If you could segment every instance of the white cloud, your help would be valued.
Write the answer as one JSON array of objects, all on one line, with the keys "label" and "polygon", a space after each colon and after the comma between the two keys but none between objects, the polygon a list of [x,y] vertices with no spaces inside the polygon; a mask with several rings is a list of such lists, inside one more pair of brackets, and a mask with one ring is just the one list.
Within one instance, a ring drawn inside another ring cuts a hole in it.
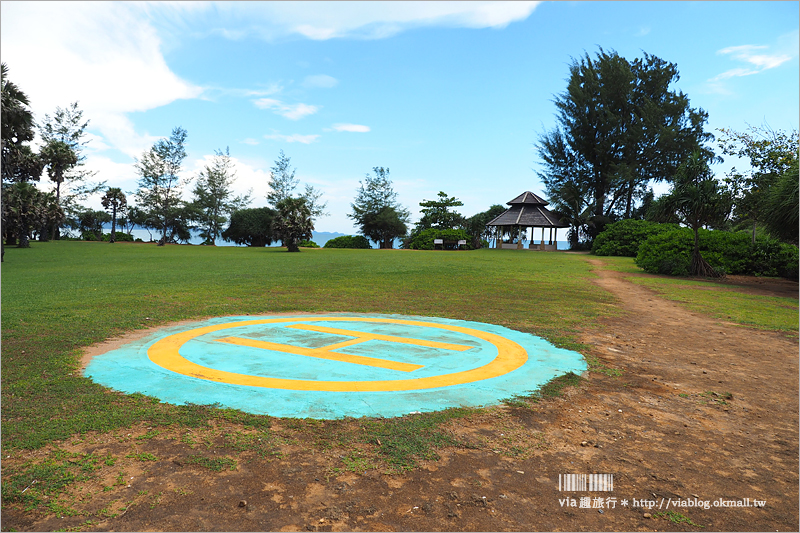
[{"label": "white cloud", "polygon": [[269,40],[292,34],[299,35],[314,40],[325,40],[335,38],[351,38],[372,39],[385,38],[416,27],[435,26],[477,28],[503,28],[511,23],[526,19],[540,2],[494,1],[420,1],[326,2],[216,2],[202,3],[197,10],[185,10],[179,15],[203,17],[211,32],[233,39],[240,39],[247,35],[253,35]]},{"label": "white cloud", "polygon": [[736,61],[748,63],[753,66],[747,68],[741,67],[734,68],[717,75],[708,81],[712,82],[735,77],[739,77],[753,75],[777,67],[786,62],[792,59],[793,55],[782,53],[770,54],[756,53],[756,51],[763,50],[767,50],[769,47],[765,45],[742,45],[724,48],[718,51],[717,54],[729,55]]},{"label": "white cloud", "polygon": [[323,74],[308,76],[304,79],[303,84],[305,87],[316,88],[332,88],[338,85],[338,80],[331,76]]},{"label": "white cloud", "polygon": [[286,104],[279,100],[268,98],[263,98],[252,101],[257,108],[273,110],[273,112],[291,120],[296,120],[315,113],[320,109],[320,106],[309,105],[304,103],[292,104]]},{"label": "white cloud", "polygon": [[316,141],[321,135],[315,134],[306,135],[296,134],[287,135],[279,134],[269,134],[264,136],[264,138],[270,140],[280,140],[289,143],[298,142],[304,144],[310,144]]},{"label": "white cloud", "polygon": [[240,143],[249,145],[254,146],[259,144],[259,141],[255,139],[249,138],[247,138],[243,140]]},{"label": "white cloud", "polygon": [[132,123],[124,116],[128,113],[153,109],[180,99],[200,97],[202,89],[180,78],[170,70],[161,52],[162,42],[154,27],[147,20],[145,5],[132,3],[90,2],[10,2],[2,4],[2,39],[3,61],[8,64],[14,80],[28,95],[37,118],[53,113],[56,106],[65,107],[75,100],[91,121],[90,128],[98,130],[108,143],[130,155],[135,154],[153,138],[135,132]]},{"label": "white cloud", "polygon": [[334,124],[332,128],[336,131],[353,132],[359,132],[361,133],[370,131],[370,127],[364,125],[352,124]]}]

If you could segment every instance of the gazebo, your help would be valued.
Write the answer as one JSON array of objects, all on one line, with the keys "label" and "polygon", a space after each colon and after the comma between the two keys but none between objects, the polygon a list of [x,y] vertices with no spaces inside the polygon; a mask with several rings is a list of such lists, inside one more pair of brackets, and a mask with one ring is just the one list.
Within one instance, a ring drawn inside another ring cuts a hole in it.
[{"label": "gazebo", "polygon": [[[553,230],[559,228],[566,228],[570,225],[561,223],[557,216],[544,207],[550,203],[531,192],[527,191],[507,203],[510,207],[507,211],[490,221],[487,226],[494,227],[498,233],[496,241],[496,248],[509,249],[525,249],[524,242],[527,238],[529,227],[531,230],[528,250],[538,250],[555,251],[557,246],[553,238]],[[534,244],[534,229],[542,227],[540,244]],[[545,245],[545,228],[550,228],[549,241]]]}]

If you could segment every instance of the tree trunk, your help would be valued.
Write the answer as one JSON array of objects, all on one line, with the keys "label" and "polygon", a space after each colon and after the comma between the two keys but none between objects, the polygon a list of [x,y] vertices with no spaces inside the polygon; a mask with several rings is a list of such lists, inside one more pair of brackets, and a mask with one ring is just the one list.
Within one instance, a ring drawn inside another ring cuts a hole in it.
[{"label": "tree trunk", "polygon": [[698,233],[699,227],[695,227],[694,230],[695,237],[694,242],[694,246],[690,266],[690,274],[694,276],[718,278],[724,276],[724,273],[716,270],[701,256],[699,249],[699,237]]},{"label": "tree trunk", "polygon": [[753,221],[752,238],[752,244],[755,245],[756,239],[756,221],[754,217]]},{"label": "tree trunk", "polygon": [[[52,228],[51,235],[54,240],[59,240],[60,236],[60,231],[59,224],[54,222]],[[60,206],[60,190],[61,180],[57,181],[56,196],[56,205]]]},{"label": "tree trunk", "polygon": [[115,243],[116,225],[116,204],[112,204],[112,226],[111,233],[109,241],[111,243]]},{"label": "tree trunk", "polygon": [[17,248],[30,248],[29,237],[29,230],[27,222],[21,222],[20,225],[20,231],[19,231]]},{"label": "tree trunk", "polygon": [[629,219],[631,215],[632,205],[632,196],[634,188],[634,183],[632,179],[629,184],[627,195],[625,219]]}]

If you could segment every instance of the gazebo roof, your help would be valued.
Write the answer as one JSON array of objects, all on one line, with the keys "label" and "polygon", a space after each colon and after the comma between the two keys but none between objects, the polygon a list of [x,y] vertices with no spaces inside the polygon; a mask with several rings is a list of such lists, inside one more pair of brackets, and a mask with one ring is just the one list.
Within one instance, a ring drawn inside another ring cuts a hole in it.
[{"label": "gazebo roof", "polygon": [[506,204],[511,206],[508,210],[492,220],[486,225],[491,226],[511,226],[534,227],[553,227],[557,228],[566,227],[570,225],[561,223],[558,217],[544,207],[549,203],[531,192],[526,192]]},{"label": "gazebo roof", "polygon": [[549,205],[549,203],[540,197],[529,191],[526,191],[511,201],[507,202],[507,205],[515,205],[519,204],[532,205],[540,205],[542,206]]}]

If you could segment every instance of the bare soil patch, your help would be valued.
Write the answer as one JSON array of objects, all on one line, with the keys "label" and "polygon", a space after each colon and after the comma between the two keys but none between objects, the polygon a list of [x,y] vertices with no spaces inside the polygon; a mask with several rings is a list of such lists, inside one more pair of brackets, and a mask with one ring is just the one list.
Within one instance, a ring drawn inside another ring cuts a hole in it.
[{"label": "bare soil patch", "polygon": [[[122,483],[105,492],[119,479],[94,479],[72,489],[72,507],[86,513],[82,516],[43,516],[13,508],[3,509],[3,530],[48,530],[77,527],[91,517],[93,524],[85,529],[127,531],[165,530],[360,531],[505,531],[642,531],[761,530],[798,531],[798,337],[734,326],[692,312],[624,279],[628,275],[598,269],[597,286],[614,294],[624,314],[587,325],[582,341],[592,346],[590,354],[609,368],[623,371],[619,377],[590,371],[581,386],[567,390],[563,397],[524,407],[499,407],[451,423],[449,430],[469,446],[439,449],[439,461],[427,461],[411,472],[387,474],[385,466],[370,463],[375,456],[367,445],[360,450],[310,447],[308,433],[294,431],[287,421],[277,420],[270,432],[277,437],[263,456],[251,450],[237,454],[222,446],[224,428],[163,430],[152,438],[137,439],[152,430],[143,426],[115,434],[87,435],[84,439],[59,444],[64,450],[117,455],[153,454],[158,460],[120,459],[115,468],[126,473]],[[559,473],[613,473],[614,492],[558,492]],[[751,507],[674,507],[657,509],[661,500],[750,501]],[[586,508],[561,506],[559,499],[582,496],[616,498],[615,508]],[[236,469],[216,472],[190,461],[196,455],[233,457]],[[769,284],[728,278],[737,290],[781,292]],[[348,469],[342,459],[362,452],[366,463]],[[48,451],[41,450],[4,460],[13,466]],[[655,500],[656,509],[643,508],[641,500]],[[763,507],[752,507],[755,498],[767,502]]]}]

